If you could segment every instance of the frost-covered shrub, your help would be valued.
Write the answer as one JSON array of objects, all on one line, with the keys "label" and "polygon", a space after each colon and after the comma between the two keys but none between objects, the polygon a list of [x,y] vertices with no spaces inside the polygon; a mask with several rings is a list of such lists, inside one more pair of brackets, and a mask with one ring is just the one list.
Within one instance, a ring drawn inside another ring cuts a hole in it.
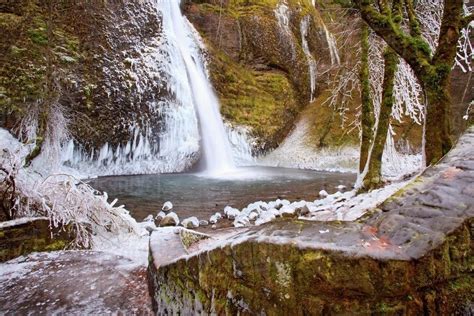
[{"label": "frost-covered shrub", "polygon": [[122,206],[115,207],[116,199],[110,204],[106,193],[101,194],[87,184],[68,174],[50,173],[44,170],[40,170],[34,163],[31,167],[24,167],[24,161],[33,146],[21,144],[6,130],[0,129],[0,167],[2,171],[0,175],[0,192],[3,196],[2,198],[4,210],[12,217],[37,216],[45,216],[49,218],[52,226],[66,226],[73,230],[76,237],[73,247],[91,247],[92,235],[125,232],[137,232],[136,222]]}]

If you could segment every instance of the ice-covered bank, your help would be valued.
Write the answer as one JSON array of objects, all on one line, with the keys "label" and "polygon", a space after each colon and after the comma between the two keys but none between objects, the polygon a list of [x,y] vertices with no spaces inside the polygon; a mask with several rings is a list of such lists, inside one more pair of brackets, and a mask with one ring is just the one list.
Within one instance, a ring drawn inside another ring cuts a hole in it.
[{"label": "ice-covered bank", "polygon": [[[307,117],[302,116],[293,130],[277,149],[258,159],[257,163],[261,165],[269,166],[317,170],[345,172],[357,172],[360,152],[359,148],[354,146],[348,145],[337,147],[332,147],[318,148],[311,139],[312,135],[311,128],[311,122]],[[386,146],[383,157],[382,172],[385,177],[393,179],[399,179],[406,175],[414,174],[421,170],[422,160],[421,154],[407,154],[399,153],[395,148],[392,137],[388,137]]]}]

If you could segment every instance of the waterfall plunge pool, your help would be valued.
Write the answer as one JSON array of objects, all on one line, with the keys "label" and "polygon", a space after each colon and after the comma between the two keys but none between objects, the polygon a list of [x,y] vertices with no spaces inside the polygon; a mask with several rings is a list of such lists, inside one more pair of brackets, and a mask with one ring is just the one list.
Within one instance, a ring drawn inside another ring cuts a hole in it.
[{"label": "waterfall plunge pool", "polygon": [[255,201],[270,201],[278,199],[287,199],[291,201],[301,200],[314,201],[318,196],[318,192],[323,189],[330,193],[337,191],[337,185],[343,185],[350,189],[356,180],[356,175],[351,173],[325,172],[307,170],[270,167],[243,167],[220,177],[207,177],[200,174],[186,173],[101,177],[91,180],[90,184],[97,190],[107,192],[110,198],[119,200],[118,204],[124,204],[134,218],[140,221],[150,214],[156,215],[165,201],[171,201],[175,205],[173,209],[181,219],[193,216],[206,220],[217,211],[222,212],[227,205],[240,209]]}]

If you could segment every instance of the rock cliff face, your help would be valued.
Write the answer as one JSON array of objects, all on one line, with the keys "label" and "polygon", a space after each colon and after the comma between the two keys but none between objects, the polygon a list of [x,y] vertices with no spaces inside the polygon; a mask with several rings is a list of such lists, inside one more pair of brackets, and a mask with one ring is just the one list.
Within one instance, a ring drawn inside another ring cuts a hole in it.
[{"label": "rock cliff face", "polygon": [[[160,136],[166,129],[166,107],[179,107],[170,85],[170,79],[160,61],[170,59],[161,40],[161,18],[156,1],[132,2],[126,1],[104,2],[47,2],[36,0],[22,0],[18,2],[3,2],[0,6],[0,30],[8,36],[0,43],[1,59],[0,79],[1,125],[27,137],[20,127],[23,119],[32,116],[33,121],[45,120],[54,126],[48,108],[51,103],[59,104],[67,119],[68,129],[76,144],[75,149],[81,148],[87,159],[100,159],[100,148],[114,152],[130,143],[137,145],[140,137],[146,139],[150,155],[157,154],[160,148]],[[252,1],[248,2],[230,1],[216,1],[187,1],[182,4],[183,10],[204,38],[211,78],[222,104],[222,114],[228,123],[249,127],[262,149],[274,148],[286,136],[300,110],[321,91],[324,79],[318,76],[335,62],[328,33],[319,14],[310,1]],[[187,156],[187,162],[181,169],[191,166],[197,158],[198,152]]]},{"label": "rock cliff face", "polygon": [[[159,78],[159,74],[143,62],[140,58],[147,50],[154,49],[155,40],[160,34],[160,23],[156,11],[148,1],[140,4],[132,2],[83,3],[79,2],[55,3],[48,7],[47,2],[24,0],[18,2],[4,4],[0,9],[1,32],[8,35],[1,41],[2,63],[0,82],[2,93],[3,124],[10,128],[17,126],[21,118],[33,108],[41,112],[47,92],[48,72],[51,72],[54,87],[60,89],[59,102],[64,108],[69,121],[69,130],[74,138],[88,149],[98,148],[107,142],[115,145],[124,142],[131,137],[135,124],[142,128],[146,126],[155,129],[159,129],[158,116],[153,111],[153,103],[159,102],[165,88]],[[137,65],[136,60],[143,63]]]}]

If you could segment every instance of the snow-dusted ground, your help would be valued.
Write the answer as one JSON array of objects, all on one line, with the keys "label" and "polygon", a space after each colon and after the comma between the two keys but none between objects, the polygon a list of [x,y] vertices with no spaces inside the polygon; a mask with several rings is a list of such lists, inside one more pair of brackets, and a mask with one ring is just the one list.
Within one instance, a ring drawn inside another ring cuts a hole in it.
[{"label": "snow-dusted ground", "polygon": [[129,259],[102,252],[88,251],[60,251],[58,252],[36,253],[7,262],[0,265],[0,314],[13,315],[48,315],[55,314],[80,315],[119,314],[126,315],[130,314],[151,315],[151,303],[147,286],[146,267],[138,267]]},{"label": "snow-dusted ground", "polygon": [[126,258],[130,261],[131,268],[147,267],[149,232],[145,227],[151,227],[151,229],[156,229],[154,223],[143,222],[141,223],[136,223],[139,228],[138,233],[106,234],[97,235],[93,237],[93,250]]},{"label": "snow-dusted ground", "polygon": [[326,149],[316,149],[309,145],[310,122],[303,117],[297,124],[295,128],[278,148],[258,160],[258,164],[269,166],[291,168],[310,169],[315,170],[328,171],[357,172],[358,158],[359,153],[357,148],[348,147],[335,149],[336,148]]},{"label": "snow-dusted ground", "polygon": [[[308,169],[324,171],[357,172],[359,159],[359,147],[353,147],[326,148],[320,149],[311,144],[310,137],[310,123],[307,118],[303,117],[297,123],[295,128],[282,143],[279,147],[265,156],[258,159],[257,163],[261,165],[268,166],[291,168]],[[392,142],[392,138],[388,137],[387,145],[383,157],[382,171],[385,177],[392,179],[399,179],[404,175],[416,173],[421,170],[422,162],[421,154],[417,155],[402,154],[397,152],[394,147]]]}]

